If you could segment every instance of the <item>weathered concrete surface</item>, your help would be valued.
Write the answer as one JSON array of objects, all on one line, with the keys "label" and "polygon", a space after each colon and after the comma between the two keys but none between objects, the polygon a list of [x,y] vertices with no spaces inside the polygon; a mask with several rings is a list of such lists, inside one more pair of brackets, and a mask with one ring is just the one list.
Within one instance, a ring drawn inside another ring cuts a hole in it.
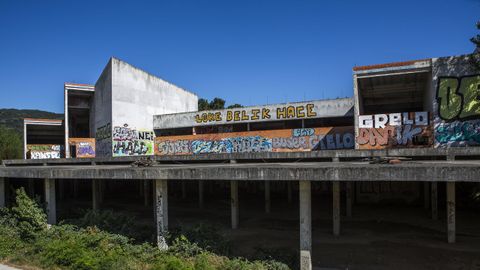
[{"label": "weathered concrete surface", "polygon": [[394,165],[384,164],[370,164],[366,162],[339,162],[271,163],[235,163],[195,164],[163,164],[150,167],[132,167],[128,165],[102,165],[80,166],[36,166],[14,167],[0,167],[0,177],[21,178],[83,179],[138,179],[193,180],[249,180],[296,181],[300,180],[319,181],[437,181],[480,182],[480,161],[412,161]]},{"label": "weathered concrete surface", "polygon": [[45,190],[45,199],[47,211],[47,220],[48,224],[56,224],[56,204],[55,183],[55,179],[50,179],[46,178],[44,186]]},{"label": "weathered concrete surface", "polygon": [[231,197],[231,223],[232,229],[236,229],[238,228],[239,220],[239,205],[238,186],[238,182],[234,181],[230,181]]},{"label": "weathered concrete surface", "polygon": [[447,209],[446,208],[447,217],[447,237],[448,243],[455,243],[456,239],[456,205],[455,186],[455,182],[447,182],[446,186],[447,200],[447,205],[446,203]]},{"label": "weathered concrete surface", "polygon": [[307,181],[299,181],[299,195],[300,233],[300,270],[312,270],[312,261],[311,257],[312,249],[312,231],[311,208],[311,182]]},{"label": "weathered concrete surface", "polygon": [[[377,157],[409,157],[416,158],[421,157],[425,158],[432,157],[445,158],[450,157],[476,157],[480,160],[480,147],[471,147],[467,148],[446,148],[438,149],[432,148],[414,149],[410,148],[400,149],[362,150],[329,150],[302,152],[279,152],[245,153],[211,154],[185,155],[159,156],[148,157],[156,162],[179,162],[190,163],[206,161],[218,161],[220,162],[232,160],[258,160],[263,162],[270,160],[291,160],[326,159],[330,160],[338,158],[341,163],[345,159],[357,159]],[[146,157],[132,156],[130,157],[115,157],[72,159],[55,159],[33,160],[4,160],[2,165],[9,166],[36,165],[72,164],[76,165],[96,163],[96,164],[123,163],[130,163]]]},{"label": "weathered concrete surface", "polygon": [[[334,117],[353,116],[353,98],[341,98],[329,100],[320,100],[301,102],[296,102],[280,104],[275,104],[260,106],[254,106],[232,109],[216,110],[197,112],[172,114],[154,115],[153,122],[154,129],[163,129],[189,127],[211,125],[218,125],[269,121],[316,118]],[[290,106],[297,108],[301,106],[304,117],[297,117],[281,118],[277,117],[277,109],[282,110]],[[196,121],[196,116],[200,116],[204,113],[208,113],[218,116],[217,121],[210,121],[206,122],[200,121]],[[233,115],[238,111],[239,121],[233,120],[227,122],[227,114]],[[315,116],[308,117],[307,105],[313,106],[311,112],[315,113]],[[262,112],[264,112],[268,109],[269,115],[268,119],[264,119]],[[249,116],[248,119],[241,119],[245,117]],[[258,112],[255,117],[254,111]]]},{"label": "weathered concrete surface", "polygon": [[164,250],[168,248],[168,246],[166,242],[165,235],[168,229],[168,189],[167,180],[155,180],[155,198],[156,206],[155,204],[156,214],[157,241],[158,248]]}]

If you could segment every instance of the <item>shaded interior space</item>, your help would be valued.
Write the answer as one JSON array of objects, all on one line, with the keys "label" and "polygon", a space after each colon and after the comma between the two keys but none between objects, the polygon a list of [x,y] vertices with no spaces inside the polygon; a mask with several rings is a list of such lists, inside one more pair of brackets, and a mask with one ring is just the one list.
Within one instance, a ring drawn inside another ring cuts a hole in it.
[{"label": "shaded interior space", "polygon": [[431,109],[428,104],[431,102],[428,94],[431,84],[431,72],[406,72],[394,74],[358,77],[357,86],[358,91],[359,109],[360,114],[365,115],[371,114],[403,112],[426,111]]},{"label": "shaded interior space", "polygon": [[[333,195],[331,182],[312,182],[312,262],[314,267],[333,269],[478,269],[480,265],[480,226],[479,203],[467,195],[479,189],[478,183],[456,183],[456,244],[447,244],[446,183],[437,183],[438,218],[432,219],[431,184],[416,182],[409,183],[399,182],[393,183],[365,182],[369,188],[353,185],[351,216],[347,213],[346,201],[347,195],[346,183],[340,183],[340,232],[338,236],[333,235]],[[182,181],[169,180],[168,185],[168,217],[170,230],[183,226],[193,226],[198,223],[213,225],[232,245],[230,256],[257,257],[265,250],[275,259],[282,260],[294,269],[298,269],[299,235],[299,182],[270,182],[270,199],[266,201],[265,182],[247,181],[238,183],[239,203],[239,225],[237,229],[231,229],[231,214],[230,181],[202,181],[203,200],[199,200],[199,181]],[[102,180],[102,198],[98,209],[108,209],[131,216],[139,227],[145,241],[155,242],[155,231],[152,181]],[[88,180],[57,180],[57,210],[58,220],[80,217],[82,210],[92,209],[92,182]],[[43,180],[35,180],[33,192],[42,197]],[[16,188],[24,186],[28,189],[28,180],[9,182]]]},{"label": "shaded interior space", "polygon": [[67,93],[68,97],[68,132],[69,137],[74,138],[86,138],[91,137],[90,124],[91,112],[92,104],[94,93],[93,91],[77,90],[68,89]]},{"label": "shaded interior space", "polygon": [[63,145],[65,140],[64,135],[64,129],[63,124],[61,120],[57,121],[59,122],[54,122],[38,124],[34,124],[26,123],[26,144],[56,144]]}]

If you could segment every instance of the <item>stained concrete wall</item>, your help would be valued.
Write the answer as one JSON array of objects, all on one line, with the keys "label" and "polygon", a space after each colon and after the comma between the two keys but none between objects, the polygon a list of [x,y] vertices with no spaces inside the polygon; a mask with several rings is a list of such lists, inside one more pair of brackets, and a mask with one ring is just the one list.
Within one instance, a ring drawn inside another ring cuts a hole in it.
[{"label": "stained concrete wall", "polygon": [[193,111],[197,111],[198,97],[194,94],[165,81],[118,59],[112,57],[95,85],[95,128],[97,148],[97,156],[153,155],[154,136],[153,129],[153,115],[157,115]]}]

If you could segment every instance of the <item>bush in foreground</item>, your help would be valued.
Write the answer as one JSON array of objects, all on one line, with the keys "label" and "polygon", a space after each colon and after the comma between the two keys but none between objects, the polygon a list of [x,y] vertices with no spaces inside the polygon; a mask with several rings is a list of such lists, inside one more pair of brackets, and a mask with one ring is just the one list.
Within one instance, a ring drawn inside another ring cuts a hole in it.
[{"label": "bush in foreground", "polygon": [[162,251],[149,243],[135,244],[128,238],[121,235],[109,233],[94,227],[79,228],[73,225],[63,225],[47,227],[45,215],[37,203],[29,198],[22,189],[17,191],[16,205],[10,209],[4,208],[0,210],[0,260],[22,265],[36,266],[46,269],[146,269],[173,270],[210,270],[221,269],[232,270],[255,269],[289,269],[284,264],[270,261],[249,261],[239,258],[232,259],[212,253],[191,242],[184,236],[180,236],[174,239],[168,251]]}]

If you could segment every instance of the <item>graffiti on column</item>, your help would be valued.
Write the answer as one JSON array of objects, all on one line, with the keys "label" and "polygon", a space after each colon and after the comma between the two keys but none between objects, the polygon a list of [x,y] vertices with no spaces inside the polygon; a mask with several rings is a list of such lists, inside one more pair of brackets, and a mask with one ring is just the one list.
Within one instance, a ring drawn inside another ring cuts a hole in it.
[{"label": "graffiti on column", "polygon": [[111,146],[112,148],[111,141],[112,131],[110,122],[96,129],[96,135],[95,137],[96,141],[96,146],[95,150],[97,156],[106,156],[111,155]]},{"label": "graffiti on column", "polygon": [[430,118],[428,112],[405,112],[401,113],[380,114],[372,115],[360,115],[358,119],[359,125],[358,137],[356,139],[360,149],[378,149],[389,148],[412,147],[428,147],[433,144],[431,127],[430,122]]},{"label": "graffiti on column", "polygon": [[122,126],[117,126],[113,128],[112,138],[112,142],[113,156],[122,156],[145,155],[153,155],[154,151],[154,141],[155,135],[153,131],[139,130],[134,129],[129,127],[127,123]]},{"label": "graffiti on column", "polygon": [[27,145],[27,158],[32,159],[56,159],[61,158],[61,153],[62,147],[63,146],[59,145],[35,144],[37,145]]},{"label": "graffiti on column", "polygon": [[453,77],[442,77],[438,78],[437,95],[438,120],[435,124],[435,142],[437,147],[456,146],[467,146],[480,145],[480,75],[471,75],[473,76]]},{"label": "graffiti on column", "polygon": [[217,153],[229,153],[270,152],[281,152],[304,151],[334,149],[353,148],[354,144],[353,127],[338,127],[334,128],[316,128],[257,131],[225,133],[194,135],[179,136],[159,137],[156,138],[156,155],[175,155],[194,154]]},{"label": "graffiti on column", "polygon": [[95,157],[95,148],[96,143],[94,138],[69,138],[69,145],[74,145],[75,147],[75,157],[78,158],[91,158]]}]

